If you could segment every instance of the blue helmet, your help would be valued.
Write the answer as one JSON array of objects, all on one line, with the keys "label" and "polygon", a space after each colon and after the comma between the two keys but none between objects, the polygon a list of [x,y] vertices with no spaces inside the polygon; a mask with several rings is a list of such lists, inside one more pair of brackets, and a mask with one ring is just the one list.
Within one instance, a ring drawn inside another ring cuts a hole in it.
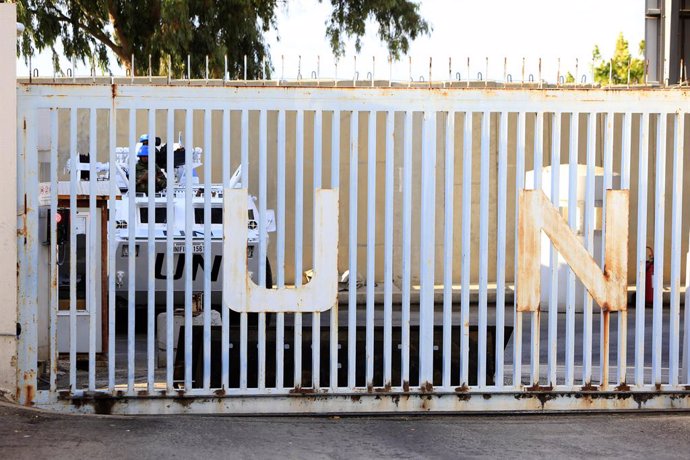
[{"label": "blue helmet", "polygon": [[138,148],[136,153],[138,157],[148,156],[148,134],[141,134],[139,140],[140,144]]}]

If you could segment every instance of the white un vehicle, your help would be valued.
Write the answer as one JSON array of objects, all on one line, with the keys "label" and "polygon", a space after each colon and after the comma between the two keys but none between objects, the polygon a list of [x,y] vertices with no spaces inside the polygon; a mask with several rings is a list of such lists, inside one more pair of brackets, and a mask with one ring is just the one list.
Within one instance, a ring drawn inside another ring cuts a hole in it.
[{"label": "white un vehicle", "polygon": [[[223,184],[213,184],[207,189],[198,179],[196,171],[202,164],[202,149],[197,147],[192,150],[192,177],[186,177],[185,150],[181,142],[175,143],[171,150],[156,137],[156,162],[166,180],[173,180],[172,214],[168,212],[167,186],[154,193],[155,210],[149,209],[149,198],[145,192],[129,190],[129,165],[131,153],[127,147],[117,147],[114,167],[106,163],[98,163],[97,168],[99,175],[116,181],[123,197],[115,203],[116,234],[107,236],[116,240],[116,262],[115,283],[116,295],[123,300],[128,298],[129,284],[129,245],[130,231],[133,226],[135,241],[135,303],[146,304],[150,283],[154,284],[156,305],[165,305],[167,284],[167,256],[166,251],[169,222],[173,238],[173,268],[172,275],[175,306],[184,302],[186,272],[192,270],[192,293],[203,292],[204,272],[204,203],[206,194],[211,194],[210,238],[211,246],[208,252],[211,258],[211,301],[213,305],[220,305],[222,288],[223,208]],[[272,275],[269,260],[258,261],[259,227],[257,220],[259,215],[255,202],[256,197],[250,196],[247,202],[248,215],[247,266],[253,280],[258,283],[259,264],[264,263],[266,267],[266,287],[272,286]],[[186,205],[187,181],[191,181],[192,205],[192,255],[190,260],[186,257]],[[154,279],[150,279],[148,263],[149,223],[150,218],[154,219],[155,262]],[[148,137],[143,134],[136,147],[137,163],[148,154]],[[275,232],[275,215],[273,210],[267,210],[265,224],[268,232]],[[237,167],[228,185],[232,188],[241,188],[241,167]],[[78,167],[82,181],[89,168],[89,163],[82,158]],[[174,155],[174,169],[166,172],[167,154]],[[130,221],[130,193],[136,193],[134,201],[134,220]]]}]

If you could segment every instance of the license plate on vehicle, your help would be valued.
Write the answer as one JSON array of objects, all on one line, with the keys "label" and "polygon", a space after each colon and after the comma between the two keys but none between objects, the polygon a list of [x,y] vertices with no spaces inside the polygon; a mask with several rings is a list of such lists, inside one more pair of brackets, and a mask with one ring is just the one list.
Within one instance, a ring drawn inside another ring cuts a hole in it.
[{"label": "license plate on vehicle", "polygon": [[[186,248],[185,243],[175,243],[173,247],[173,254],[178,254],[186,252]],[[204,243],[192,243],[192,253],[199,254],[204,252]]]}]

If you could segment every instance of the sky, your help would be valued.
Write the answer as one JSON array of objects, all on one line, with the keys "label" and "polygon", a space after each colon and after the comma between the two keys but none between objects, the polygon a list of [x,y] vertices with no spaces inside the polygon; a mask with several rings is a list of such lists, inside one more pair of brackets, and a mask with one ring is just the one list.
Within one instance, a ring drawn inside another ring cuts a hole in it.
[{"label": "sky", "polygon": [[[525,78],[539,78],[538,61],[542,60],[542,78],[553,82],[559,74],[558,58],[561,75],[568,71],[575,74],[575,60],[579,59],[579,76],[586,72],[588,80],[593,46],[598,44],[604,57],[612,54],[617,36],[622,32],[630,45],[631,52],[636,55],[639,43],[644,37],[644,0],[421,0],[420,13],[433,26],[432,34],[413,41],[408,56],[391,66],[387,63],[387,49],[378,39],[373,22],[369,22],[360,53],[355,60],[354,39],[346,42],[346,56],[338,63],[337,76],[343,79],[356,78],[367,79],[373,71],[374,78],[400,81],[428,79],[430,57],[432,79],[446,79],[455,77],[477,79],[480,72],[491,79],[503,80],[505,59],[508,72],[515,82],[522,77],[522,62],[525,58]],[[279,7],[277,22],[278,32],[271,31],[267,36],[274,68],[274,76],[293,80],[300,74],[309,79],[317,70],[320,78],[333,78],[336,74],[335,63],[325,36],[325,25],[330,13],[330,0],[289,0]],[[53,75],[48,53],[32,60],[42,76]],[[28,75],[27,66],[19,59],[17,69],[18,75]],[[83,67],[76,75],[88,75],[89,70]],[[113,69],[114,74],[125,74],[121,69]]]}]

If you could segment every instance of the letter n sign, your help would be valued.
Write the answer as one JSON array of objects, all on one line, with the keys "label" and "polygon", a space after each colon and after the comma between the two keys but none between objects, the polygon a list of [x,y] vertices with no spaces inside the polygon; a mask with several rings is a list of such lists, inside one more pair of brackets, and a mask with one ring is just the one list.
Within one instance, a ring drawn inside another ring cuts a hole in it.
[{"label": "letter n sign", "polygon": [[519,195],[518,238],[517,311],[538,311],[540,301],[540,265],[541,261],[540,246],[540,231],[543,230],[557,250],[565,260],[603,311],[619,311],[627,309],[628,199],[628,190],[606,190],[606,214],[605,261],[603,272],[593,258],[584,247],[575,233],[541,190],[520,190]]}]

